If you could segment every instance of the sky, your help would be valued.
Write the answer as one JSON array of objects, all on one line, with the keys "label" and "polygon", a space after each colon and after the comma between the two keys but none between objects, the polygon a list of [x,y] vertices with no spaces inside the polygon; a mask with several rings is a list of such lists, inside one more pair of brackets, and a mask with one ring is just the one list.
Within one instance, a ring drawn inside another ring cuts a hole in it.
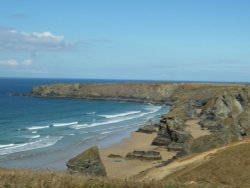
[{"label": "sky", "polygon": [[55,0],[38,0],[34,1],[28,0],[0,0],[0,77],[65,78],[127,79],[138,80],[216,81],[239,82],[250,82],[250,0],[133,0],[73,0],[69,1]]}]

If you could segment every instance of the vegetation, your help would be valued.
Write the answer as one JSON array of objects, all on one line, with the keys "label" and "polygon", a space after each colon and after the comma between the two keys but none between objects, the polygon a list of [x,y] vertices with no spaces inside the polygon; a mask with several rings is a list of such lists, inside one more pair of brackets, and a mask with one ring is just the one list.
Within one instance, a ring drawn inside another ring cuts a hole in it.
[{"label": "vegetation", "polygon": [[37,171],[14,169],[0,169],[0,187],[7,188],[100,188],[98,187],[107,188],[137,188],[148,188],[152,187],[159,188],[170,188],[185,187],[178,185],[167,185],[161,182],[144,183],[128,181],[126,180],[110,179],[104,178],[90,177],[79,175],[72,175],[67,173],[59,172],[41,171]]},{"label": "vegetation", "polygon": [[210,185],[214,184],[219,187],[237,187],[241,188],[250,187],[250,178],[249,180],[250,174],[250,143],[241,144],[236,146],[229,147],[226,149],[219,152],[203,163],[198,165],[189,165],[186,169],[176,172],[169,176],[165,178],[164,182],[181,182],[183,183],[190,182],[194,184],[199,184],[199,182],[206,182]]}]

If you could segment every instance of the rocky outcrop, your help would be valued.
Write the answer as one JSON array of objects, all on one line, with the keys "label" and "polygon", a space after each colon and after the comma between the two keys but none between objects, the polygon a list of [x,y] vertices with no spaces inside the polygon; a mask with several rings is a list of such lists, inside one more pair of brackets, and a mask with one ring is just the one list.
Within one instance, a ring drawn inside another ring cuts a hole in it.
[{"label": "rocky outcrop", "polygon": [[137,131],[138,132],[149,134],[151,134],[155,132],[157,132],[158,126],[157,124],[154,124],[151,120],[147,122],[145,126],[139,128]]},{"label": "rocky outcrop", "polygon": [[95,146],[91,148],[73,158],[68,161],[66,165],[68,169],[68,172],[73,173],[77,173],[92,176],[106,176],[106,171],[104,166],[101,160],[99,155],[99,151],[97,147]]},{"label": "rocky outcrop", "polygon": [[[202,152],[212,148],[218,147],[242,139],[247,136],[250,136],[250,115],[249,100],[250,96],[249,87],[231,87],[227,88],[223,87],[215,90],[211,88],[204,88],[204,90],[197,89],[188,94],[183,94],[183,96],[179,96],[177,101],[174,104],[171,111],[161,119],[158,135],[154,140],[152,144],[155,145],[165,146],[169,151],[177,151],[179,152],[178,156],[185,155],[192,153]],[[208,129],[212,134],[204,136],[194,139],[185,129],[185,122],[191,119],[200,119],[199,125],[200,123],[201,128]],[[196,113],[198,108],[202,112]]]},{"label": "rocky outcrop", "polygon": [[108,157],[111,158],[124,158],[120,155],[114,154],[109,154]]},{"label": "rocky outcrop", "polygon": [[192,138],[191,134],[185,130],[185,124],[186,116],[185,111],[182,106],[174,108],[166,115],[161,119],[158,133],[157,137],[153,140],[152,144],[154,145],[161,146],[165,146],[168,150],[173,151],[179,151],[183,148],[183,144]]},{"label": "rocky outcrop", "polygon": [[150,151],[134,151],[127,154],[126,157],[127,160],[135,159],[144,160],[161,160],[161,157],[160,152],[154,151],[152,150],[148,150]]}]

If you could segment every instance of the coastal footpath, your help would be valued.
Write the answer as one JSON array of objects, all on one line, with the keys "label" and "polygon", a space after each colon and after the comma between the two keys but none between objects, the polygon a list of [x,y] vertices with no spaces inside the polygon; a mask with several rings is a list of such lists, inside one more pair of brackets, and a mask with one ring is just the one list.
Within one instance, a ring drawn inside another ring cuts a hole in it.
[{"label": "coastal footpath", "polygon": [[[87,99],[127,101],[171,105],[171,109],[169,113],[162,115],[159,123],[152,128],[149,124],[138,130],[141,132],[150,133],[150,131],[155,132],[150,145],[164,148],[169,152],[174,152],[177,154],[168,160],[163,160],[155,167],[144,170],[140,173],[134,176],[134,180],[148,181],[155,180],[164,180],[168,177],[172,177],[177,171],[184,168],[192,170],[197,166],[196,162],[199,161],[199,165],[204,163],[212,155],[225,149],[229,146],[236,147],[234,143],[242,143],[244,147],[244,141],[249,139],[250,131],[250,86],[246,84],[208,83],[168,83],[164,82],[158,83],[151,82],[147,83],[110,83],[82,84],[78,83],[74,84],[57,84],[40,86],[34,87],[32,91],[24,95],[36,97],[64,98]],[[176,177],[179,182],[182,178],[180,176]],[[192,168],[185,168],[190,165],[194,165]],[[229,156],[227,161],[231,161]],[[135,156],[139,153],[134,152]],[[188,174],[192,173],[189,170]],[[157,127],[156,133],[155,126]]]}]

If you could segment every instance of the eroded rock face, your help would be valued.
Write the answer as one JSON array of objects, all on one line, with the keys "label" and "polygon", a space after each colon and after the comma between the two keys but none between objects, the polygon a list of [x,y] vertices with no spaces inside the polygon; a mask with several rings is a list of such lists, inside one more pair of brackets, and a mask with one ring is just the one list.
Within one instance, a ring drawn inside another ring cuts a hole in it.
[{"label": "eroded rock face", "polygon": [[99,151],[97,147],[95,146],[87,150],[73,158],[68,161],[66,165],[68,168],[68,172],[73,173],[78,173],[91,176],[106,176],[106,171],[104,166],[101,160],[99,155]]},{"label": "eroded rock face", "polygon": [[[169,114],[162,118],[161,121],[158,134],[152,144],[155,145],[166,146],[167,149],[173,151],[178,151],[179,155],[186,155],[192,153],[202,152],[212,148],[218,147],[239,140],[244,139],[244,137],[250,136],[250,93],[249,89],[243,88],[232,88],[234,87],[223,90],[214,90],[212,93],[210,89],[205,89],[204,91],[196,90],[193,94],[181,96],[180,100],[177,100]],[[209,130],[211,134],[194,139],[189,133],[185,131],[185,121],[192,119],[199,119],[201,127]],[[197,113],[197,109],[201,109],[199,113]]]},{"label": "eroded rock face", "polygon": [[131,152],[126,155],[126,159],[130,160],[131,159],[147,160],[161,160],[161,157],[160,152],[155,151],[151,150],[147,151],[135,151]]},{"label": "eroded rock face", "polygon": [[172,151],[178,151],[182,149],[184,143],[188,140],[192,138],[191,134],[189,132],[185,131],[183,121],[178,119],[179,118],[167,117],[169,116],[162,118],[158,133],[157,137],[153,140],[152,145],[162,146],[166,146],[166,148]]}]

